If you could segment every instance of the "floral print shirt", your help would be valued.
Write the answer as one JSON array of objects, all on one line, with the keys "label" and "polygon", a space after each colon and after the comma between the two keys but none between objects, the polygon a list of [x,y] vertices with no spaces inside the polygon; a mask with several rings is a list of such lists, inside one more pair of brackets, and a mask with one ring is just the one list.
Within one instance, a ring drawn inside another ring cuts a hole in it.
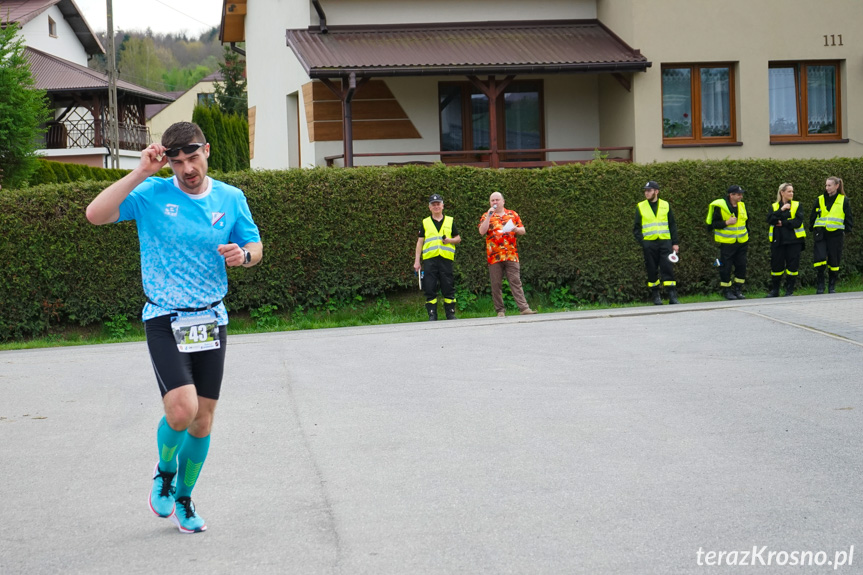
[{"label": "floral print shirt", "polygon": [[[485,237],[486,241],[487,260],[489,264],[505,261],[519,262],[517,247],[517,237],[514,230],[506,233],[500,230],[511,220],[516,227],[523,227],[519,216],[515,211],[504,209],[503,215],[492,214],[487,232]],[[486,211],[480,219],[480,226],[489,215]]]}]

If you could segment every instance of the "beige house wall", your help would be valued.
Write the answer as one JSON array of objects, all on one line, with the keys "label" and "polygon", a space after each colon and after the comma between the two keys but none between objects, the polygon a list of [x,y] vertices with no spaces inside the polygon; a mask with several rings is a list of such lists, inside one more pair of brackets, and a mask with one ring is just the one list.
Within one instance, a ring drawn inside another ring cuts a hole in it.
[{"label": "beige house wall", "polygon": [[[859,0],[722,0],[597,0],[598,18],[632,46],[639,49],[654,64],[647,72],[633,75],[634,110],[631,126],[628,131],[622,123],[603,115],[603,135],[613,139],[631,137],[635,147],[635,160],[640,163],[681,159],[764,158],[823,158],[863,155],[863,117],[857,104],[863,91],[863,40],[852,27],[863,21],[863,3]],[[707,63],[712,62],[736,62],[736,121],[739,146],[662,148],[662,115],[661,68],[663,63]],[[850,143],[771,145],[769,133],[768,64],[773,61],[798,61],[802,60],[838,60],[844,63],[841,67],[842,137],[849,139]],[[824,46],[824,35],[843,35],[843,46]]]},{"label": "beige house wall", "polygon": [[150,130],[151,141],[159,142],[164,131],[174,123],[184,121],[191,122],[194,108],[197,104],[199,94],[215,94],[214,82],[200,82],[194,86],[147,121],[147,125]]},{"label": "beige house wall", "polygon": [[314,166],[315,146],[308,143],[308,135],[304,120],[299,123],[301,149],[299,154],[292,152],[289,146],[296,146],[297,136],[289,132],[291,126],[297,123],[295,119],[289,120],[289,96],[297,96],[301,119],[304,115],[301,87],[308,79],[295,57],[286,45],[285,31],[290,28],[307,28],[310,20],[311,2],[300,0],[251,0],[247,5],[247,14],[245,20],[248,106],[256,108],[254,156],[251,160],[251,167],[261,169],[285,169],[291,166],[291,157],[296,158],[303,168]]},{"label": "beige house wall", "polygon": [[[321,3],[327,18],[327,25],[344,25],[422,23],[529,20],[593,19],[597,17],[595,0],[454,0],[436,0],[432,2],[425,0],[327,0]],[[319,21],[316,11],[311,10],[309,24],[318,25]]]}]

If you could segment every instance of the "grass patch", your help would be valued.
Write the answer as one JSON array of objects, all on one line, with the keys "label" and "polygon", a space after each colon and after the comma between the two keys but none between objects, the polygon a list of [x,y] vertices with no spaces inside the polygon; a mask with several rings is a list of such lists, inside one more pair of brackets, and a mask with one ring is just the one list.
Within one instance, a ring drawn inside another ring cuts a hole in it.
[{"label": "grass patch", "polygon": [[[420,291],[402,292],[367,300],[358,297],[354,300],[340,305],[329,305],[323,310],[282,310],[270,305],[251,310],[231,313],[229,334],[244,334],[418,322],[427,320],[424,297]],[[52,347],[143,341],[145,337],[143,323],[137,320],[115,315],[101,325],[82,326],[55,326],[48,335],[30,340],[0,343],[0,351]],[[647,300],[648,292],[645,288],[645,301],[622,304],[585,303],[580,301],[564,287],[555,289],[550,293],[537,293],[526,286],[528,301],[538,313],[630,308],[652,305]],[[490,295],[459,292],[456,297],[459,303],[458,317],[464,319],[496,316]],[[863,275],[842,278],[837,286],[837,292],[863,292]],[[696,294],[679,297],[681,304],[725,301],[718,292],[714,294]],[[767,293],[766,289],[749,286],[745,293],[748,299],[762,299]],[[506,287],[504,293],[508,313],[515,315],[519,312]],[[816,288],[808,286],[794,290],[796,295],[813,295]],[[443,305],[439,302],[439,317],[443,317]]]}]

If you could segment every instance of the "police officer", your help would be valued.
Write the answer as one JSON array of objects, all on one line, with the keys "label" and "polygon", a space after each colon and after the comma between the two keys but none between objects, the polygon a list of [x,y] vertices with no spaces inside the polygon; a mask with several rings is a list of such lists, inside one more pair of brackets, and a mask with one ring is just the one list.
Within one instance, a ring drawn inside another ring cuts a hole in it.
[{"label": "police officer", "polygon": [[[726,197],[715,200],[709,206],[706,221],[708,228],[713,230],[714,238],[720,249],[719,265],[720,284],[723,296],[728,300],[745,299],[741,289],[746,280],[746,272],[748,240],[747,212],[742,198],[745,190],[736,184],[728,187]],[[732,288],[732,265],[734,274],[734,279]]]},{"label": "police officer", "polygon": [[829,271],[828,293],[834,293],[840,267],[845,233],[851,233],[853,222],[850,203],[845,201],[844,182],[838,177],[832,176],[826,179],[824,194],[820,195],[814,205],[810,215],[810,227],[815,238],[813,260],[817,275],[816,294],[823,294],[825,286],[824,277],[825,266]]},{"label": "police officer", "polygon": [[771,288],[766,297],[778,297],[783,274],[787,276],[786,283],[785,296],[792,296],[798,275],[800,256],[805,240],[805,231],[803,227],[803,214],[799,209],[799,202],[793,200],[794,191],[791,183],[784,183],[779,186],[776,201],[767,217],[767,222],[770,226],[769,233],[771,260]]},{"label": "police officer", "polygon": [[427,301],[426,306],[429,321],[437,320],[437,301],[438,285],[443,296],[446,319],[455,319],[455,307],[456,303],[453,270],[453,264],[456,244],[460,243],[461,239],[452,217],[443,215],[444,203],[441,195],[433,194],[429,199],[430,216],[425,218],[419,231],[414,266],[415,271],[419,274],[421,267],[421,259],[425,267],[422,285]]},{"label": "police officer", "polygon": [[633,229],[634,237],[642,248],[648,279],[647,285],[651,291],[653,304],[663,305],[660,293],[660,274],[662,286],[666,288],[670,304],[678,304],[673,268],[669,255],[678,253],[679,247],[676,221],[667,201],[658,199],[659,185],[656,181],[648,181],[644,187],[645,200],[639,203],[636,208]]}]

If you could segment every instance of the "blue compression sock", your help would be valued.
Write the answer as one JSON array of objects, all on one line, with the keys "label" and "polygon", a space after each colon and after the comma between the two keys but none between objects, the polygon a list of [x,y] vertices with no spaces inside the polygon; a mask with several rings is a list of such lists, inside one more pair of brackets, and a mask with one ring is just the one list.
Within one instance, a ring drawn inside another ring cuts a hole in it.
[{"label": "blue compression sock", "polygon": [[177,454],[186,435],[186,431],[177,431],[171,428],[164,415],[158,427],[157,438],[157,444],[159,452],[159,469],[165,472],[176,473],[178,467],[177,462]]},{"label": "blue compression sock", "polygon": [[193,489],[195,485],[208,452],[210,441],[210,435],[202,438],[197,438],[186,432],[186,436],[179,451],[179,457],[180,471],[177,484],[176,498],[185,497],[190,497]]}]

